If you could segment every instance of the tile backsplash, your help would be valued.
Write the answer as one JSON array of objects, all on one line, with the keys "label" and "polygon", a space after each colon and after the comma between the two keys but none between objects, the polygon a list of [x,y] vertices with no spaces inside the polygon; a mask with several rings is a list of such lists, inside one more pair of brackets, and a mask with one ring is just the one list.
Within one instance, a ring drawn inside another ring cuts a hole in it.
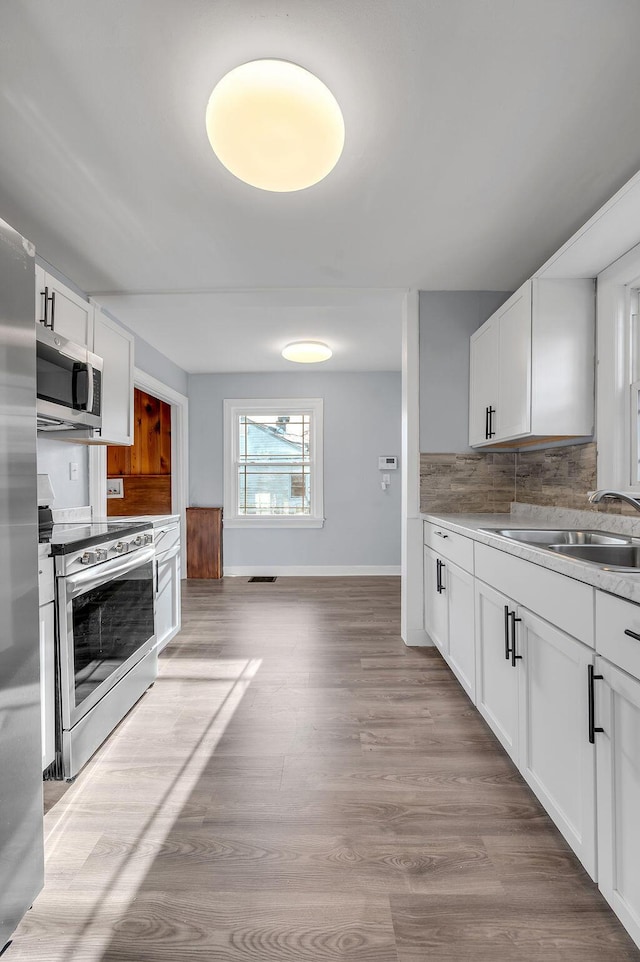
[{"label": "tile backsplash", "polygon": [[534,451],[526,451],[515,454],[515,502],[550,506],[560,506],[585,510],[590,508],[586,494],[596,488],[596,442],[585,443]]},{"label": "tile backsplash", "polygon": [[491,453],[471,452],[458,454],[428,453],[421,454],[421,511],[430,513],[509,512],[511,502],[602,511],[608,513],[637,515],[633,508],[616,502],[595,506],[588,505],[587,493],[596,488],[596,443],[590,443],[510,453]]},{"label": "tile backsplash", "polygon": [[515,455],[511,453],[485,453],[469,452],[461,454],[437,453],[420,455],[420,499],[422,512],[461,513],[500,513],[509,511],[511,502],[515,500]]}]

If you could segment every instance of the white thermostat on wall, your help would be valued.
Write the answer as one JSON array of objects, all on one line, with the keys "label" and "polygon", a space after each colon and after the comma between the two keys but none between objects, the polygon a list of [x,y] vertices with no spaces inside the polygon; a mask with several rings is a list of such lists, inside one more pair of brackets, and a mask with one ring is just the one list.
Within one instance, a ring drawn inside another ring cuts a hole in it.
[{"label": "white thermostat on wall", "polygon": [[379,456],[378,462],[378,466],[380,470],[393,470],[397,469],[398,464],[398,460],[396,456]]}]

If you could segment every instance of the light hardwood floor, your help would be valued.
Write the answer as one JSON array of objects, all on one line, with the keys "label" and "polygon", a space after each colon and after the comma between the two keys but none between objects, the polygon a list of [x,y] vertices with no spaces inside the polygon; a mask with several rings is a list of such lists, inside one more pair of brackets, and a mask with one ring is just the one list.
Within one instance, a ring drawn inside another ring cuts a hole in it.
[{"label": "light hardwood floor", "polygon": [[12,962],[456,962],[638,962],[639,953],[434,649],[406,649],[399,636],[399,580],[392,578],[280,579],[274,584],[249,585],[243,578],[185,584],[183,630],[164,653],[158,680],[72,786],[46,785],[47,886],[24,920],[2,962]]}]

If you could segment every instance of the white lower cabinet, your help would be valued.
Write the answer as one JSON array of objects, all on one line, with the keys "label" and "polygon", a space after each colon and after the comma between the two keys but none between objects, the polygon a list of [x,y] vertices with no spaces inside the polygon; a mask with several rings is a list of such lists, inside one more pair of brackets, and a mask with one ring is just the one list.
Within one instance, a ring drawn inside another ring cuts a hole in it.
[{"label": "white lower cabinet", "polygon": [[475,642],[474,577],[460,567],[449,563],[444,570],[445,591],[447,595],[449,632],[448,641],[448,663],[461,684],[471,699],[475,703],[476,687]]},{"label": "white lower cabinet", "polygon": [[596,708],[595,717],[597,757],[598,847],[598,881],[600,889],[636,943],[640,946],[640,681],[600,657],[596,657]]},{"label": "white lower cabinet", "polygon": [[596,828],[595,751],[589,739],[588,671],[594,660],[593,650],[525,609],[517,609],[520,622],[515,622],[515,649],[522,659],[518,662],[520,727],[519,740],[519,767],[522,774],[579,858],[592,878],[596,878]]},{"label": "white lower cabinet", "polygon": [[425,546],[424,550],[425,600],[425,628],[471,699],[475,701],[474,581],[473,575]]},{"label": "white lower cabinet", "polygon": [[181,626],[181,575],[180,544],[160,554],[157,560],[156,628],[157,645],[158,651],[162,650],[177,633]]},{"label": "white lower cabinet", "polygon": [[514,762],[518,764],[519,750],[519,719],[518,674],[512,665],[509,642],[509,612],[514,611],[516,606],[512,600],[485,584],[476,580],[476,706]]},{"label": "white lower cabinet", "polygon": [[516,766],[635,941],[640,947],[640,604],[636,604],[469,539],[460,533],[425,521],[424,575],[425,581],[425,629]]},{"label": "white lower cabinet", "polygon": [[526,780],[592,877],[596,874],[595,763],[594,750],[588,739],[588,666],[593,664],[593,650],[545,621],[488,585],[476,582],[476,609],[477,707]]},{"label": "white lower cabinet", "polygon": [[446,659],[448,652],[448,607],[446,590],[442,590],[443,577],[442,566],[442,561],[433,550],[425,546],[424,551],[424,612],[425,630]]}]

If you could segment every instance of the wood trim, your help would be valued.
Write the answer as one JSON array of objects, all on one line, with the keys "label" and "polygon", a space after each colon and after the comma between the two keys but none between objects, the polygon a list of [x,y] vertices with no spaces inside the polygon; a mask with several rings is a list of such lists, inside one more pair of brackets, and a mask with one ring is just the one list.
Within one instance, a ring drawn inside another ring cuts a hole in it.
[{"label": "wood trim", "polygon": [[172,466],[171,485],[172,513],[179,514],[181,519],[181,543],[186,544],[186,507],[189,495],[189,402],[187,397],[165,384],[146,372],[136,367],[134,371],[134,382],[136,386],[171,404],[172,408],[172,436],[171,459]]},{"label": "wood trim", "polygon": [[107,503],[107,513],[109,517],[138,515],[159,515],[172,513],[171,498],[171,480],[169,475],[131,475],[123,477],[124,498],[108,498]]}]

